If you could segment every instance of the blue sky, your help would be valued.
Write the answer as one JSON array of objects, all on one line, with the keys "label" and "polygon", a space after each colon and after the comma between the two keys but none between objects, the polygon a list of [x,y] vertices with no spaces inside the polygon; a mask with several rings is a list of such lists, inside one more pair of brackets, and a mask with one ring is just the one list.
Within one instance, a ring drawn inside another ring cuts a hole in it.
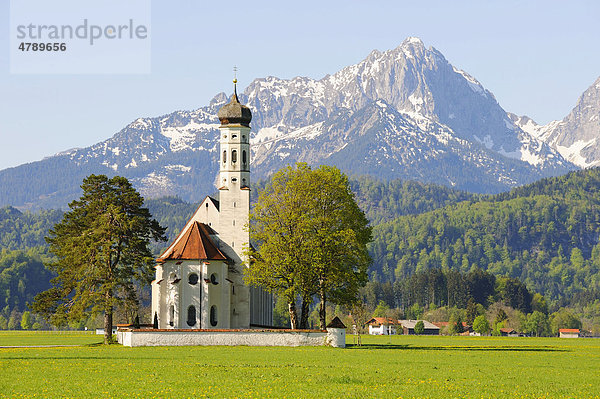
[{"label": "blue sky", "polygon": [[152,1],[152,73],[143,75],[18,75],[9,73],[9,4],[4,0],[0,6],[4,25],[0,32],[0,103],[0,169],[34,161],[68,148],[88,146],[108,138],[137,117],[162,115],[179,109],[194,109],[204,105],[218,92],[231,90],[232,66],[239,66],[238,78],[242,89],[255,78],[271,75],[286,78],[297,76],[322,77],[361,60],[373,49],[385,50],[396,47],[408,36],[416,36],[442,52],[451,63],[472,75],[491,91],[505,110],[529,116],[540,123],[563,118],[575,104],[580,94],[600,76],[600,32],[597,28],[600,2],[596,1],[401,1],[322,1],[285,2],[247,1],[210,2],[186,0]]}]

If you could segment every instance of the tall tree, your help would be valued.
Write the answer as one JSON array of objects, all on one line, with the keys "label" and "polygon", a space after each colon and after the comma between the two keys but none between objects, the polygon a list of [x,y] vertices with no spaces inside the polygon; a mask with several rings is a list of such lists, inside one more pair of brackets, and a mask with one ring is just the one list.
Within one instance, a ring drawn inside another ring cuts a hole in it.
[{"label": "tall tree", "polygon": [[488,321],[484,315],[479,315],[474,319],[473,324],[473,328],[474,330],[482,335],[486,335],[488,334],[490,330],[490,326]]},{"label": "tall tree", "polygon": [[126,178],[116,176],[110,179],[103,175],[92,175],[83,180],[81,198],[70,203],[70,210],[64,214],[63,219],[50,230],[47,239],[51,251],[57,259],[47,267],[58,275],[52,281],[53,287],[37,295],[32,306],[33,310],[51,320],[53,324],[62,325],[68,322],[81,320],[91,314],[104,313],[104,343],[110,343],[112,336],[113,312],[116,306],[137,304],[135,283],[149,283],[152,278],[153,257],[149,248],[150,240],[166,240],[164,230],[143,205],[143,199]]},{"label": "tall tree", "polygon": [[550,324],[548,318],[548,316],[539,311],[535,311],[528,315],[525,324],[525,331],[529,333],[534,334],[536,337],[547,336],[550,334]]},{"label": "tall tree", "polygon": [[366,246],[371,239],[371,228],[362,210],[358,207],[346,176],[335,167],[321,166],[309,174],[310,203],[308,203],[307,218],[310,222],[310,228],[312,235],[311,268],[318,284],[320,328],[326,329],[326,304],[328,299],[337,304],[348,304],[357,299],[359,288],[367,282],[366,271],[371,262]]},{"label": "tall tree", "polygon": [[324,329],[326,324],[326,301],[341,304],[351,303],[358,297],[358,290],[367,280],[366,271],[371,261],[365,245],[370,241],[371,231],[364,213],[358,208],[346,177],[337,168],[322,166],[314,170],[305,164],[298,164],[294,167],[288,166],[275,174],[271,182],[259,196],[256,206],[250,216],[250,237],[258,249],[249,248],[248,253],[251,261],[245,277],[249,284],[260,286],[285,298],[288,304],[292,328],[297,326],[296,300],[299,296],[302,300],[303,315],[307,312],[309,303],[314,295],[318,295],[320,300],[319,310],[320,328]]},{"label": "tall tree", "polygon": [[[306,253],[311,243],[305,239],[309,234],[303,211],[308,195],[303,189],[306,185],[304,174],[300,170],[289,167],[276,173],[264,190],[260,192],[256,205],[250,215],[250,240],[257,245],[258,250],[251,246],[246,250],[250,261],[245,277],[246,282],[255,286],[259,286],[285,300],[287,304],[291,328],[306,327],[299,324],[296,300],[300,296],[306,299],[316,293],[316,288],[308,282],[309,264]],[[301,318],[307,320],[307,315]]]}]

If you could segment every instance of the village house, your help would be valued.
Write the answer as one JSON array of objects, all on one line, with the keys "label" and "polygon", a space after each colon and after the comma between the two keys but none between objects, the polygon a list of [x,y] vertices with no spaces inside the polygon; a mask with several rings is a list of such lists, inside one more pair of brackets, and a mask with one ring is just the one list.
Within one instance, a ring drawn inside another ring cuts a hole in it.
[{"label": "village house", "polygon": [[369,327],[369,335],[392,335],[396,334],[397,330],[398,321],[391,318],[379,317],[375,317],[370,320],[366,323]]},{"label": "village house", "polygon": [[559,329],[559,337],[562,338],[579,338],[581,337],[581,333],[579,329]]},{"label": "village house", "polygon": [[511,328],[503,327],[504,328],[500,328],[499,331],[501,336],[514,337],[518,337],[519,335],[519,333],[515,330]]},{"label": "village house", "polygon": [[[400,324],[402,333],[404,335],[415,335],[414,328],[417,323],[422,320],[400,320],[397,322]],[[424,326],[424,331],[421,335],[439,335],[440,328],[434,324],[422,319]]]}]

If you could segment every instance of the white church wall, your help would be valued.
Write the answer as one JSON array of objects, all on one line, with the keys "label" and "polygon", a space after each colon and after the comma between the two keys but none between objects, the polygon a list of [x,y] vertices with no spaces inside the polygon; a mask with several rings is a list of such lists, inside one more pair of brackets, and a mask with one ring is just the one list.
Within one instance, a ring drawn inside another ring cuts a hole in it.
[{"label": "white church wall", "polygon": [[230,278],[233,282],[231,289],[232,294],[230,299],[232,316],[231,319],[231,328],[250,328],[250,288],[243,283],[242,276],[242,272],[237,273],[229,273]]},{"label": "white church wall", "polygon": [[[214,331],[206,330],[202,331],[168,330],[120,330],[117,336],[121,344],[132,347],[145,346],[210,346],[214,345],[233,346],[243,345],[252,346],[324,346],[345,347],[345,329],[343,335],[343,341],[341,341],[342,333],[338,331],[331,332],[311,331],[296,331],[284,330],[280,331],[268,330],[246,330]],[[333,331],[342,329],[329,329]]]},{"label": "white church wall", "polygon": [[207,224],[209,226],[214,229],[218,231],[219,218],[219,212],[213,202],[210,198],[206,197],[199,207],[194,215],[193,214],[192,220]]},{"label": "white church wall", "polygon": [[200,283],[202,284],[201,307],[201,323],[198,325],[203,329],[217,329],[230,328],[230,314],[229,285],[227,278],[227,263],[220,261],[212,261],[203,263],[202,268],[202,279]]},{"label": "white church wall", "polygon": [[159,316],[161,295],[161,284],[159,283],[162,279],[162,272],[163,270],[162,265],[157,265],[155,269],[155,280],[151,284],[152,301],[151,304],[151,312],[152,322],[154,322],[154,315]]},{"label": "white church wall", "polygon": [[167,328],[176,328],[179,326],[180,306],[180,301],[179,284],[176,280],[180,279],[181,273],[179,273],[179,267],[171,262],[165,265],[166,279],[161,283],[165,285],[165,289],[167,293],[166,298],[166,311]]},{"label": "white church wall", "polygon": [[[179,284],[179,288],[181,293],[180,312],[179,328],[199,328],[200,324],[202,283],[202,267],[199,261],[183,261],[181,265],[181,271],[182,275]],[[192,305],[195,310],[195,317],[191,320],[189,320],[189,310]],[[193,320],[195,324],[190,324]]]},{"label": "white church wall", "polygon": [[231,328],[231,317],[230,304],[231,306],[230,297],[230,286],[231,284],[228,280],[228,266],[225,262],[220,262],[220,271],[219,275],[220,281],[219,280],[220,302],[219,315],[220,319],[217,328]]}]

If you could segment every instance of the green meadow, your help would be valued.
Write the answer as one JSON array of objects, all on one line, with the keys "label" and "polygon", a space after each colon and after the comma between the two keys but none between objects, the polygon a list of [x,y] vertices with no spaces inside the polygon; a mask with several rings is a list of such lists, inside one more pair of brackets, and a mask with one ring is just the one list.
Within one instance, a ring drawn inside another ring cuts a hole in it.
[{"label": "green meadow", "polygon": [[195,397],[286,398],[343,397],[409,398],[416,397],[446,398],[503,397],[536,398],[585,398],[600,397],[600,339],[440,337],[412,336],[375,337],[363,336],[363,346],[353,346],[353,336],[348,337],[349,348],[305,347],[296,348],[268,347],[170,347],[126,348],[119,345],[100,346],[101,336],[72,333],[66,334],[1,332],[0,346],[29,345],[82,345],[77,347],[0,348],[0,397]]}]

